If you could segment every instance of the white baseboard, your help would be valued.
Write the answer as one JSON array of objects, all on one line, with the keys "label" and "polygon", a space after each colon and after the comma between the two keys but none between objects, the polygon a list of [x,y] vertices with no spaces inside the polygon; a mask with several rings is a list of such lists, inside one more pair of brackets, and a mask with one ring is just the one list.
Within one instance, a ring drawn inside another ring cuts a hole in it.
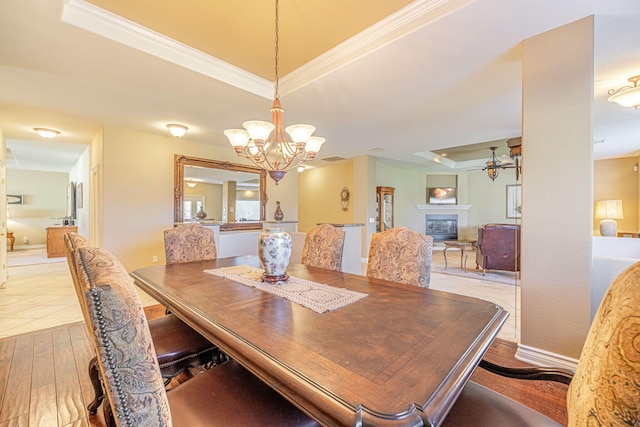
[{"label": "white baseboard", "polygon": [[551,367],[567,369],[574,372],[575,372],[579,360],[532,347],[521,344],[518,344],[518,349],[515,356],[518,360],[538,366],[543,367]]}]

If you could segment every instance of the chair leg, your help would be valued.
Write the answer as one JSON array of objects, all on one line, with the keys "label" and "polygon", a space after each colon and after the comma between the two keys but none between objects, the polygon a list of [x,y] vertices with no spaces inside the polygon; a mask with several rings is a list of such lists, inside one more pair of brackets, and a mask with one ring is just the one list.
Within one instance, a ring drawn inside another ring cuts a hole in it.
[{"label": "chair leg", "polygon": [[103,414],[105,421],[106,426],[109,427],[117,427],[117,426],[113,412],[110,402],[108,398],[106,398],[106,399],[103,406]]},{"label": "chair leg", "polygon": [[96,414],[98,408],[101,404],[105,396],[102,386],[99,368],[97,362],[97,357],[94,357],[89,363],[89,376],[94,389],[95,397],[93,401],[86,407],[90,415]]}]

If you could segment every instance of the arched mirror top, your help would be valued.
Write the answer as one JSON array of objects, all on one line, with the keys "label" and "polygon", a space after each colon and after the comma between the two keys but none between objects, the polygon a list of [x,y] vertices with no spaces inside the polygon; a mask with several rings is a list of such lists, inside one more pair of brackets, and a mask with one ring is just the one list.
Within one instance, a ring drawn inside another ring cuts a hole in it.
[{"label": "arched mirror top", "polygon": [[[174,159],[174,222],[179,223],[193,221],[200,221],[215,224],[220,224],[222,230],[238,230],[261,229],[266,217],[266,171],[252,166],[175,154]],[[197,208],[205,207],[208,214],[205,218],[197,218]],[[254,193],[250,201],[242,206],[241,198],[250,193]],[[244,208],[248,213],[240,214]],[[196,190],[199,184],[202,191]],[[214,197],[211,192],[219,194]],[[229,197],[230,192],[233,196]]]}]

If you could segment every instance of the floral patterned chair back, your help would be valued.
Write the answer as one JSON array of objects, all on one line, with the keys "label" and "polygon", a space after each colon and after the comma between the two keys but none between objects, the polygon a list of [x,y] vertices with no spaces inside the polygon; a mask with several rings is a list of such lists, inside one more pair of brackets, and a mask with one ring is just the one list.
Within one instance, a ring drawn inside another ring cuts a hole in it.
[{"label": "floral patterned chair back", "polygon": [[422,287],[428,287],[431,276],[431,269],[433,238],[406,227],[394,227],[388,230],[372,234],[367,269],[367,277],[375,278]]},{"label": "floral patterned chair back", "polygon": [[88,247],[77,249],[75,253],[76,261],[79,267],[78,276],[81,287],[85,290],[84,296],[89,316],[89,338],[97,349],[99,365],[110,406],[118,426],[134,427],[151,426],[172,426],[171,416],[164,385],[144,311],[132,279],[119,261],[104,249]]},{"label": "floral patterned chair back", "polygon": [[182,224],[172,229],[164,231],[164,239],[166,259],[167,264],[181,263],[216,259],[217,255],[214,232],[209,228],[201,226],[197,224]]},{"label": "floral patterned chair back", "polygon": [[345,232],[329,224],[323,224],[310,229],[306,234],[302,254],[301,261],[304,265],[338,271],[342,271],[342,257],[344,245]]},{"label": "floral patterned chair back", "polygon": [[594,318],[580,357],[579,363],[567,393],[568,426],[636,426],[640,424],[640,263],[636,263],[621,273],[612,284],[605,295]]},{"label": "floral patterned chair back", "polygon": [[84,292],[79,282],[77,269],[75,261],[75,253],[77,249],[83,247],[85,248],[90,246],[89,242],[81,235],[74,232],[64,234],[65,250],[65,254],[74,285],[85,319],[87,318],[86,306],[84,303],[83,298]]}]

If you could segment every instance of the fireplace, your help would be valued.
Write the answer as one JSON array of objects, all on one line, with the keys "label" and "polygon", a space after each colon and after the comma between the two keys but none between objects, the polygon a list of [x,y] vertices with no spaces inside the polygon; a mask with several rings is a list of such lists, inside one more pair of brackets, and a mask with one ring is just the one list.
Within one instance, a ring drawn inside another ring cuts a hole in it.
[{"label": "fireplace", "polygon": [[427,214],[425,217],[425,234],[432,236],[434,240],[458,240],[458,214]]}]

